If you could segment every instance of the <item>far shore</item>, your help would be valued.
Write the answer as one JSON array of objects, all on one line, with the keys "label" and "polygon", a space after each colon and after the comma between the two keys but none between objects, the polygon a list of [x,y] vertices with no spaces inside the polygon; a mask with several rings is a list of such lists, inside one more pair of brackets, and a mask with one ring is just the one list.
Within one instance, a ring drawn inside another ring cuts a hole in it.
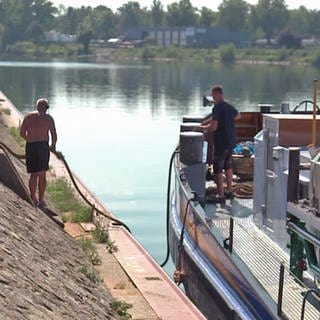
[{"label": "far shore", "polygon": [[210,48],[193,48],[169,47],[161,47],[147,46],[139,48],[115,48],[91,46],[88,53],[73,49],[72,54],[70,54],[70,47],[60,45],[60,51],[51,51],[50,47],[42,46],[34,47],[33,50],[26,51],[22,50],[15,54],[10,54],[2,55],[1,59],[5,61],[53,61],[51,60],[60,61],[73,62],[78,61],[103,63],[126,62],[158,62],[203,63],[208,64],[217,63],[254,64],[258,65],[269,64],[284,65],[299,64],[316,66],[320,64],[320,49],[316,47],[312,47],[298,49],[294,49],[263,47],[236,48],[231,45],[227,49],[227,59],[225,60],[224,56],[225,48],[221,47],[212,49]]}]

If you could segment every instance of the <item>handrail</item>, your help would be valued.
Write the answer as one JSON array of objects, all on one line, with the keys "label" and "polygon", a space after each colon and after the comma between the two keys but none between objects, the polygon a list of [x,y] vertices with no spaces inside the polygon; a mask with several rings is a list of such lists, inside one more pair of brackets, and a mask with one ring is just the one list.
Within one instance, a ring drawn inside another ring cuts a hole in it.
[{"label": "handrail", "polygon": [[304,296],[303,301],[301,313],[301,320],[304,320],[305,306],[307,298],[309,295],[309,294],[313,293],[317,295],[320,299],[320,293],[315,289],[309,289]]},{"label": "handrail", "polygon": [[179,153],[179,151],[178,147],[177,147],[172,154],[170,159],[168,175],[167,188],[166,210],[166,256],[164,260],[160,265],[162,267],[164,267],[168,261],[170,256],[169,239],[169,218],[170,214],[169,213],[170,209],[170,205],[171,185],[171,181],[172,169],[174,158],[177,153]]},{"label": "handrail", "polygon": [[234,230],[234,221],[233,217],[230,217],[229,230],[229,237],[225,238],[223,242],[224,248],[229,250],[229,251],[231,254],[233,250],[233,246]]},{"label": "handrail", "polygon": [[300,236],[312,244],[316,246],[320,247],[320,240],[313,235],[307,231],[299,227],[295,224],[291,222],[288,222],[287,225],[289,228],[290,229],[295,232]]}]

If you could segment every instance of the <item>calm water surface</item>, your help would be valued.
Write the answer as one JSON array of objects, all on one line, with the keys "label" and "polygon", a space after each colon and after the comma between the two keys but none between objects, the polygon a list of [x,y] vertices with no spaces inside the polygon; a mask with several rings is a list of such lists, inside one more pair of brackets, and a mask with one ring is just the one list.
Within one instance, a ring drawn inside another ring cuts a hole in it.
[{"label": "calm water surface", "polygon": [[[128,225],[135,236],[159,263],[164,260],[166,247],[165,226],[166,189],[169,159],[178,139],[179,124],[183,115],[208,113],[210,109],[201,106],[202,96],[209,94],[212,83],[220,83],[224,85],[226,98],[241,110],[254,110],[258,103],[268,103],[279,105],[283,101],[289,101],[292,108],[302,99],[313,99],[313,79],[319,77],[319,70],[302,66],[289,67],[252,65],[224,67],[220,65],[163,63],[149,64],[98,64],[53,62],[47,63],[25,62],[0,62],[0,88],[23,113],[30,111],[37,97],[44,96],[50,100],[50,113],[55,119],[58,132],[58,150],[62,151],[73,170],[114,214]],[[167,269],[171,273],[172,266]]]}]

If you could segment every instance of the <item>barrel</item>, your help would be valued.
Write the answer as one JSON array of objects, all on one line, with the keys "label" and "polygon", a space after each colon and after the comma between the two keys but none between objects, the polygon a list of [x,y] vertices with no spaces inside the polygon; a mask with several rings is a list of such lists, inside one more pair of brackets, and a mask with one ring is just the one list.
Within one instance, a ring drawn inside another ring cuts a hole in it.
[{"label": "barrel", "polygon": [[187,122],[185,123],[181,123],[180,126],[180,132],[193,131],[200,131],[196,129],[200,126],[200,123],[198,122]]},{"label": "barrel", "polygon": [[188,131],[184,132],[181,132],[180,135],[179,139],[180,151],[180,161],[186,165],[191,165],[195,164],[200,163],[202,162],[202,158],[204,138],[203,133],[199,132],[195,132]]},{"label": "barrel", "polygon": [[258,107],[261,113],[270,113],[272,109],[275,106],[272,104],[258,104]]},{"label": "barrel", "polygon": [[183,123],[193,122],[196,123],[200,123],[204,120],[204,116],[200,115],[186,115],[184,116],[183,117]]},{"label": "barrel", "polygon": [[290,114],[290,107],[289,102],[282,102],[281,106],[280,113],[285,114]]}]

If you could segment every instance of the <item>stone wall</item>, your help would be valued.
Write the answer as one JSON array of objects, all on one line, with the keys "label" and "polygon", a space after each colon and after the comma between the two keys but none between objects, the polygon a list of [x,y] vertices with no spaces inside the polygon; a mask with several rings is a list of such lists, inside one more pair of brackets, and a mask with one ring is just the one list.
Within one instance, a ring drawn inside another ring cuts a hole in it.
[{"label": "stone wall", "polygon": [[102,284],[94,284],[79,271],[82,266],[90,266],[90,262],[80,247],[76,244],[74,240],[38,209],[30,205],[19,197],[11,190],[0,184],[0,292],[0,319],[115,319],[116,317],[110,310],[109,304],[113,299]]}]

